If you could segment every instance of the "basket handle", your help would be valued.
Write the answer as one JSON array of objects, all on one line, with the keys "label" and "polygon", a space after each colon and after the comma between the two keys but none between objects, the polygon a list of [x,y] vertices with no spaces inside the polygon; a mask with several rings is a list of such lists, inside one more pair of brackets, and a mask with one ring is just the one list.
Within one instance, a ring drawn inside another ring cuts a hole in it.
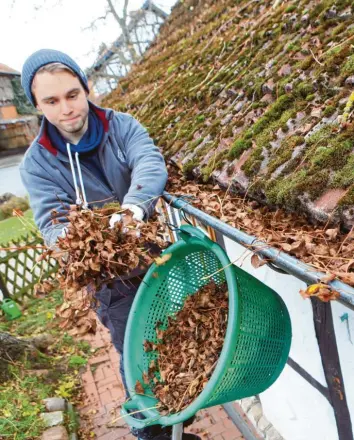
[{"label": "basket handle", "polygon": [[[131,410],[133,414],[134,412],[139,410],[137,405],[133,398],[131,399],[121,405],[121,413],[123,417],[124,415],[124,419],[129,425],[130,426],[139,429],[143,428],[155,423],[152,423],[158,419],[154,416],[142,419],[138,419],[129,414],[129,410]],[[160,416],[157,418],[161,418]]]},{"label": "basket handle", "polygon": [[207,247],[211,249],[215,246],[215,244],[212,240],[211,241],[207,235],[197,228],[193,226],[189,225],[182,225],[178,234],[179,234],[181,238],[185,241],[187,241],[192,237],[194,237],[200,239]]}]

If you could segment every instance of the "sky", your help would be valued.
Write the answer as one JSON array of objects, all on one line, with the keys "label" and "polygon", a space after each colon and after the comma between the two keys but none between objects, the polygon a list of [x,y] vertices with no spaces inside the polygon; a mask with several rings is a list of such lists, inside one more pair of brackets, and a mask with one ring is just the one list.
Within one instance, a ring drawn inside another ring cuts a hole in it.
[{"label": "sky", "polygon": [[[45,48],[60,50],[72,56],[83,69],[91,66],[95,60],[99,46],[103,42],[108,45],[116,39],[120,34],[118,25],[111,15],[107,20],[97,22],[96,30],[84,30],[91,22],[105,13],[106,0],[0,0],[0,62],[20,72],[23,64],[27,57],[37,50]],[[177,0],[156,0],[154,3],[168,13]],[[138,10],[144,2],[140,0],[130,0],[128,10]],[[118,12],[119,6],[123,4],[123,0],[113,0]]]}]

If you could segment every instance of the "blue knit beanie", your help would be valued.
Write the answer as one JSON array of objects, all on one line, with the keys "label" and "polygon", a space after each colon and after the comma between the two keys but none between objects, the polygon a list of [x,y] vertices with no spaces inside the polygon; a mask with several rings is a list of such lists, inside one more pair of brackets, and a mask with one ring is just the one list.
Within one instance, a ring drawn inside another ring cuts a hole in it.
[{"label": "blue knit beanie", "polygon": [[46,49],[42,49],[35,52],[30,56],[27,59],[24,64],[22,69],[21,82],[26,95],[32,104],[35,106],[35,100],[31,90],[33,79],[37,71],[43,66],[52,63],[61,63],[69,67],[78,77],[86,91],[89,92],[89,90],[86,75],[73,59],[64,53],[56,50]]}]

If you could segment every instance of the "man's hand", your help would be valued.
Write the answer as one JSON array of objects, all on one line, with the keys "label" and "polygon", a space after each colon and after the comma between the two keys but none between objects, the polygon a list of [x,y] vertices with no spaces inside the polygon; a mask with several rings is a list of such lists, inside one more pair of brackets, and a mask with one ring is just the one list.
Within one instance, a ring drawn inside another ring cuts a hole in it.
[{"label": "man's hand", "polygon": [[[136,205],[127,204],[123,204],[121,208],[125,210],[130,210],[133,214],[133,219],[139,222],[143,221],[144,213],[143,209]],[[109,223],[110,225],[111,230],[112,229],[116,223],[121,221],[123,216],[125,215],[124,212],[120,214],[113,214],[110,219]]]}]

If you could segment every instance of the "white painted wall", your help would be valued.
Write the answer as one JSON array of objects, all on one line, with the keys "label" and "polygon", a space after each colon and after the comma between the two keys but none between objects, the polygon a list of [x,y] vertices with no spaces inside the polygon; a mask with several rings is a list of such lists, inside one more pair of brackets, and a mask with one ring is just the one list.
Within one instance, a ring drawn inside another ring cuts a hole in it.
[{"label": "white painted wall", "polygon": [[[261,401],[264,415],[286,440],[338,440],[338,435],[333,410],[326,398],[295,371],[287,365],[278,379],[273,385],[259,396]],[[298,291],[305,288],[306,284],[292,276],[280,274],[265,266],[255,269],[252,265],[250,259],[252,254],[243,247],[224,236],[226,250],[232,262],[238,259],[235,264],[239,266],[276,291],[282,298],[286,304],[291,318],[293,338],[289,356],[302,367],[322,385],[327,386],[324,374],[319,350],[314,328],[312,308],[309,300],[303,300]]]},{"label": "white painted wall", "polygon": [[[341,366],[348,407],[351,415],[352,425],[354,421],[354,344],[354,312],[338,302],[332,302],[331,304],[337,344]],[[348,314],[349,334],[348,331],[348,327],[346,321],[342,322],[341,317],[346,313]]]}]

